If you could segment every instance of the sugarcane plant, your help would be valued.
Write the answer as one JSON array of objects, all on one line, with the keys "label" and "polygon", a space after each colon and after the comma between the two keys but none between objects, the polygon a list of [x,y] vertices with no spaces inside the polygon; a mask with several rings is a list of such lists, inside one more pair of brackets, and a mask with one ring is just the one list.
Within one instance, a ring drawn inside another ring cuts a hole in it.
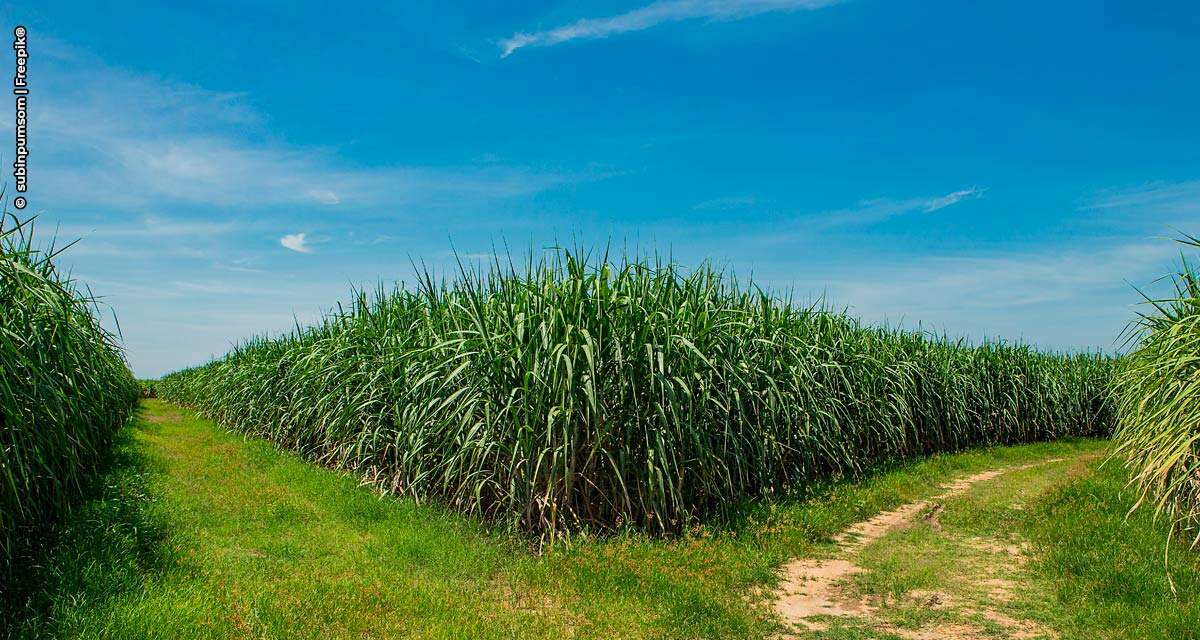
[{"label": "sugarcane plant", "polygon": [[[1115,385],[1117,425],[1114,435],[1115,451],[1131,471],[1132,483],[1140,490],[1137,505],[1151,504],[1156,514],[1169,518],[1175,533],[1190,533],[1193,546],[1200,543],[1200,449],[1200,279],[1192,262],[1183,254],[1178,271],[1164,278],[1170,283],[1169,294],[1161,296],[1145,295],[1145,308],[1129,326],[1126,337],[1129,353],[1122,358]],[[1185,234],[1177,240],[1187,249],[1200,248],[1200,239]]]},{"label": "sugarcane plant", "polygon": [[559,249],[520,260],[496,259],[486,267],[461,265],[449,281],[421,269],[415,285],[359,292],[315,326],[247,341],[213,362],[166,376],[157,386],[161,397],[190,406],[230,428],[274,441],[321,463],[358,474],[384,491],[442,503],[552,539],[563,532],[630,527],[658,534],[675,532],[740,500],[793,489],[814,479],[854,475],[888,460],[970,447],[1109,433],[1111,421],[1106,393],[1113,362],[1096,353],[1053,354],[999,341],[974,345],[942,335],[867,326],[842,313],[775,295],[705,263],[690,271],[662,258]]},{"label": "sugarcane plant", "polygon": [[115,336],[100,325],[97,299],[56,268],[55,261],[64,248],[51,241],[43,248],[36,243],[32,220],[0,215],[0,569],[8,568],[13,555],[78,497],[99,456],[107,449],[117,428],[126,421],[136,402],[138,387],[124,360]]}]

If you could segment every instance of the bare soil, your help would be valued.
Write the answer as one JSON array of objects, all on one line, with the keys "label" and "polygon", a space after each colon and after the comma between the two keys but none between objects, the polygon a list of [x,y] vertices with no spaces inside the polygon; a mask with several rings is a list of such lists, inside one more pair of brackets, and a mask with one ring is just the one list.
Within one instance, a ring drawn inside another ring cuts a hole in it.
[{"label": "bare soil", "polygon": [[[1056,458],[1029,464],[986,471],[959,478],[941,487],[938,494],[928,499],[908,503],[855,524],[834,538],[837,548],[834,559],[796,558],[783,567],[780,582],[773,599],[775,612],[790,628],[802,631],[822,631],[829,627],[822,619],[830,616],[854,618],[872,622],[877,630],[914,640],[932,639],[963,640],[995,638],[979,626],[961,623],[935,625],[917,630],[900,628],[877,619],[879,604],[847,594],[844,586],[848,578],[863,570],[852,559],[856,552],[892,531],[909,525],[923,513],[934,528],[940,530],[937,519],[943,508],[943,501],[964,494],[977,484],[995,479],[1010,472],[1061,461]],[[1007,630],[1006,636],[1016,640],[1056,637],[1053,632],[1028,621],[1017,620],[991,608],[955,602],[970,611],[978,610],[985,619]],[[1023,550],[1017,545],[982,539],[973,539],[966,542],[973,548],[992,553],[1010,555],[1015,562],[1022,562]],[[920,599],[922,606],[934,607],[947,606],[953,600],[949,595],[935,592],[911,592],[907,597]],[[1006,579],[996,579],[987,585],[997,601],[1009,599],[1013,585]]]}]

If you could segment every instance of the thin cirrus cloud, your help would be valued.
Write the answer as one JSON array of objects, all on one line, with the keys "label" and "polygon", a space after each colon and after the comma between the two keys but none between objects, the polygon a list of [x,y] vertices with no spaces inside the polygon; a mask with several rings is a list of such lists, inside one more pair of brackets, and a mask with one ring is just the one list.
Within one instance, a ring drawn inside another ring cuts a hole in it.
[{"label": "thin cirrus cloud", "polygon": [[312,253],[313,249],[308,243],[306,237],[306,233],[285,234],[279,241],[281,246],[292,251],[300,253]]},{"label": "thin cirrus cloud", "polygon": [[[1037,340],[1045,346],[1074,349],[1098,347],[1108,351],[1121,349],[1121,332],[1133,315],[1141,296],[1125,281],[1131,273],[1156,273],[1171,260],[1174,249],[1169,243],[1152,240],[1135,240],[1113,243],[1101,240],[1087,241],[1084,247],[1065,251],[1058,246],[980,255],[925,256],[891,265],[887,269],[851,267],[820,283],[831,305],[845,304],[853,314],[872,322],[884,322],[947,332],[952,335],[999,336],[1027,339],[1028,319],[1032,313],[1053,321],[1038,332]],[[936,319],[934,325],[916,323]]]},{"label": "thin cirrus cloud", "polygon": [[88,239],[103,238],[189,237],[222,235],[245,229],[246,225],[232,221],[219,221],[179,219],[155,215],[144,215],[140,220],[133,222],[112,223],[107,221],[101,224],[76,224],[56,227],[56,235],[69,240],[80,238]]},{"label": "thin cirrus cloud", "polygon": [[39,135],[41,154],[40,198],[60,210],[65,207],[106,207],[119,210],[164,208],[181,204],[220,207],[312,206],[438,208],[461,206],[464,199],[482,203],[529,195],[568,183],[591,179],[590,175],[566,175],[498,164],[451,166],[349,166],[329,148],[280,144],[265,130],[265,119],[242,93],[216,91],[114,67],[91,55],[55,42],[44,54],[40,74],[44,97],[31,117]]},{"label": "thin cirrus cloud", "polygon": [[967,198],[979,197],[983,194],[984,190],[973,186],[969,188],[953,192],[940,197],[932,198],[927,201],[922,209],[925,212],[932,212],[955,204]]},{"label": "thin cirrus cloud", "polygon": [[322,204],[331,205],[335,205],[340,203],[340,198],[333,191],[326,189],[313,189],[308,191],[307,195],[313,200]]},{"label": "thin cirrus cloud", "polygon": [[873,224],[896,216],[920,212],[931,213],[957,204],[965,200],[982,197],[986,189],[973,186],[945,194],[946,195],[897,200],[889,198],[880,198],[861,201],[852,207],[825,212],[814,217],[820,226],[830,227]]},{"label": "thin cirrus cloud", "polygon": [[500,41],[501,57],[508,57],[520,49],[528,47],[550,46],[583,39],[599,39],[630,32],[645,30],[666,23],[695,19],[724,20],[736,20],[771,12],[814,10],[838,3],[842,0],[660,0],[628,12],[603,18],[586,18],[560,27],[534,32],[519,32]]},{"label": "thin cirrus cloud", "polygon": [[1090,211],[1108,211],[1177,216],[1188,222],[1195,221],[1195,216],[1200,215],[1200,179],[1181,182],[1163,182],[1148,184],[1133,188],[1105,191],[1090,200],[1080,209]]}]

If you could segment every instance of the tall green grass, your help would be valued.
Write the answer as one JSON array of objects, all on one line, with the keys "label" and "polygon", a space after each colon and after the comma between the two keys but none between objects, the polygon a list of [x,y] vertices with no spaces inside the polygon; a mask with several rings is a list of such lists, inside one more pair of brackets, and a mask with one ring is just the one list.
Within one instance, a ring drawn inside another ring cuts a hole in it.
[{"label": "tall green grass", "polygon": [[157,387],[164,398],[191,406],[231,428],[270,439],[322,463],[356,473],[388,492],[441,501],[480,516],[510,520],[524,529],[552,537],[561,531],[631,526],[657,533],[674,532],[731,501],[780,491],[814,478],[855,474],[887,460],[967,447],[1107,433],[1110,421],[1105,395],[1112,363],[1099,355],[1046,355],[1020,345],[990,343],[979,346],[910,332],[866,327],[841,314],[790,304],[706,266],[689,272],[663,261],[561,252],[519,265],[495,263],[487,270],[464,268],[451,283],[422,274],[416,288],[356,294],[353,304],[330,314],[321,324],[280,337],[253,339],[215,362],[169,375]]},{"label": "tall green grass", "polygon": [[[1115,432],[1116,453],[1123,457],[1141,491],[1140,504],[1148,500],[1154,505],[1155,512],[1168,516],[1179,531],[1194,530],[1193,544],[1200,543],[1200,276],[1184,255],[1179,271],[1171,276],[1172,294],[1162,298],[1146,298],[1150,308],[1131,324],[1128,336],[1133,349],[1122,360],[1122,366],[1116,378],[1118,426]],[[1200,248],[1200,239],[1185,235],[1180,241],[1185,247]]]},{"label": "tall green grass", "polygon": [[54,267],[55,249],[38,250],[30,221],[0,218],[0,466],[0,567],[7,568],[14,554],[38,526],[55,517],[78,495],[98,456],[109,446],[112,436],[133,410],[138,388],[112,336],[99,325],[94,298]]}]

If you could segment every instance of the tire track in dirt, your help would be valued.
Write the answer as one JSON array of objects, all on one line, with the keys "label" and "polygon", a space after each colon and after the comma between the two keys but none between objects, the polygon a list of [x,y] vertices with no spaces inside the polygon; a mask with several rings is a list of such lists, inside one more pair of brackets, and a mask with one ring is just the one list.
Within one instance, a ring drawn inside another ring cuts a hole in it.
[{"label": "tire track in dirt", "polygon": [[892,531],[909,524],[923,511],[940,506],[940,502],[964,494],[977,484],[994,479],[1003,474],[1061,461],[1065,458],[1054,458],[1032,463],[986,471],[963,477],[940,487],[941,492],[927,499],[907,503],[893,510],[882,512],[869,519],[856,523],[834,538],[837,548],[837,558],[827,559],[796,558],[783,567],[781,581],[774,594],[774,610],[791,627],[799,627],[813,631],[824,630],[824,625],[810,619],[816,616],[862,617],[873,612],[868,604],[842,596],[837,584],[862,570],[847,557]]}]

